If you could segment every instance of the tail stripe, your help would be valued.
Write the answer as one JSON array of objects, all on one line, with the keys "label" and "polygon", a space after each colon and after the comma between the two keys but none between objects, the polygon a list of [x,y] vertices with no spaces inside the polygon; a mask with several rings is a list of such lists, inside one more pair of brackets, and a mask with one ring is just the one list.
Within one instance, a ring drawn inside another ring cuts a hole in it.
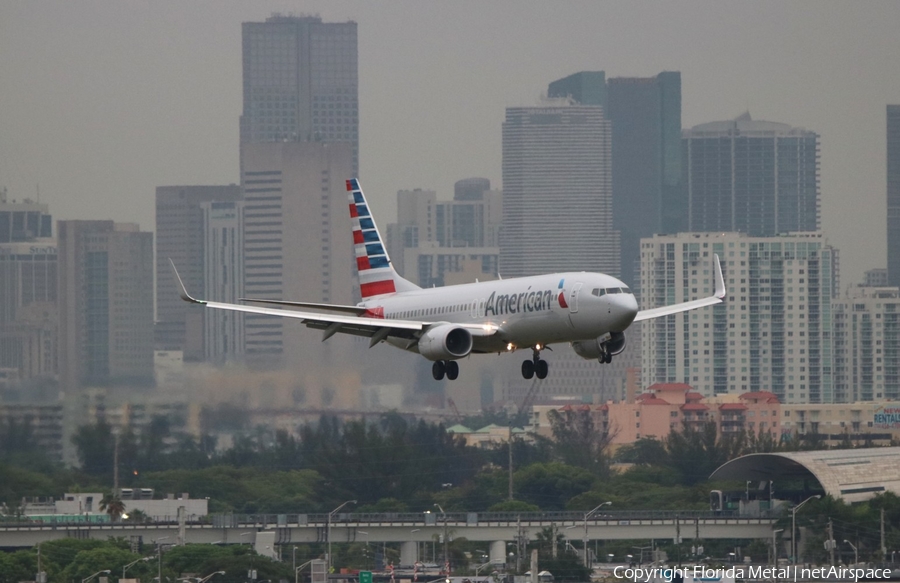
[{"label": "tail stripe", "polygon": [[360,282],[361,294],[363,299],[374,296],[396,292],[393,269],[390,264],[383,246],[381,238],[370,214],[363,194],[356,179],[347,180],[347,189],[349,193],[349,208],[353,230],[353,240]]}]

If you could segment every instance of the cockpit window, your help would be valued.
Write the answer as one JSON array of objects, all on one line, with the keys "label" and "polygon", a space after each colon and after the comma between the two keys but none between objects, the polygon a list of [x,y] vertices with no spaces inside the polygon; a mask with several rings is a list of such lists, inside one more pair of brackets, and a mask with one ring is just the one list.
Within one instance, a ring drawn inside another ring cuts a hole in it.
[{"label": "cockpit window", "polygon": [[615,287],[613,288],[594,288],[591,292],[592,295],[599,297],[603,296],[607,294],[620,294],[618,293],[630,294],[632,293],[629,287]]}]

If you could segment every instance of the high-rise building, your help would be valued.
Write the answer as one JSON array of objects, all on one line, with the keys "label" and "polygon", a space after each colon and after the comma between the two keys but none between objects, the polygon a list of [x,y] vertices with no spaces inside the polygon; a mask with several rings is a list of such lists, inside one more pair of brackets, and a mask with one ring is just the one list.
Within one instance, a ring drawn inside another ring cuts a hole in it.
[{"label": "high-rise building", "polygon": [[711,295],[713,291],[713,253],[720,257],[728,295],[726,304],[647,321],[642,324],[642,380],[645,384],[686,382],[708,397],[723,392],[770,391],[785,403],[830,403],[835,401],[835,348],[832,333],[832,301],[839,288],[837,250],[829,246],[822,233],[798,233],[772,237],[752,237],[737,233],[686,233],[675,235],[656,236],[642,241],[642,310]]},{"label": "high-rise building", "polygon": [[[288,142],[246,143],[242,145],[244,206],[243,233],[244,259],[244,295],[250,298],[352,304],[356,291],[350,217],[347,206],[346,178],[351,175],[353,155],[351,145],[346,143]],[[300,355],[299,346],[311,338],[315,345],[320,345],[320,339],[300,325],[282,318],[248,314],[245,318],[245,354],[250,361],[281,364]]]},{"label": "high-rise building", "polygon": [[92,221],[61,221],[57,222],[58,256],[59,353],[60,388],[65,391],[94,386],[107,386],[117,384],[147,385],[153,383],[153,233],[140,231],[136,224],[117,224],[112,221],[96,220]]},{"label": "high-rise building", "polygon": [[423,287],[439,286],[497,277],[498,270],[499,235],[502,218],[502,191],[491,190],[489,180],[482,178],[468,178],[456,182],[453,201],[438,201],[435,191],[417,189],[398,191],[398,223],[388,224],[386,242],[394,265],[398,272]]},{"label": "high-rise building", "polygon": [[202,204],[213,201],[232,202],[243,198],[240,185],[226,185],[160,186],[156,190],[156,271],[157,275],[155,344],[158,350],[183,350],[186,361],[200,360],[204,357],[203,336],[203,318],[208,315],[204,310],[195,308],[180,299],[178,286],[174,279],[169,260],[174,262],[187,289],[196,296],[214,300],[221,299],[208,294],[205,286],[206,232]]},{"label": "high-rise building", "polygon": [[[203,213],[204,253],[204,298],[225,303],[238,303],[243,296],[244,273],[243,242],[243,213],[244,203],[240,201],[212,201],[199,204]],[[203,310],[204,318],[203,344],[206,360],[219,363],[229,360],[239,360],[244,349],[244,318],[241,313],[223,310]]]},{"label": "high-rise building", "polygon": [[681,164],[681,72],[663,72],[654,77],[644,78],[611,78],[608,82],[608,115],[612,125],[613,217],[614,228],[619,231],[621,239],[621,274],[626,282],[639,282],[640,258],[640,239],[661,233],[675,233],[684,231],[687,226],[687,207],[684,195]]},{"label": "high-rise building", "polygon": [[548,87],[548,98],[563,98],[570,99],[581,105],[595,105],[602,106],[605,110],[608,106],[608,90],[604,71],[582,71],[550,83]]},{"label": "high-rise building", "polygon": [[50,378],[56,375],[57,327],[57,255],[56,242],[52,238],[52,219],[47,206],[27,199],[20,202],[7,200],[7,192],[4,188],[0,193],[0,367],[18,380],[36,377]]},{"label": "high-rise building", "polygon": [[301,142],[347,142],[352,144],[351,177],[358,174],[358,128],[359,124],[357,26],[355,22],[325,23],[319,17],[274,15],[263,22],[243,22],[243,113],[241,117],[241,143],[290,141]]},{"label": "high-rise building", "polygon": [[640,239],[660,233],[674,233],[684,231],[687,225],[687,206],[683,187],[681,161],[681,72],[663,72],[651,78],[623,77],[606,79],[603,71],[577,73],[551,83],[548,89],[549,97],[564,97],[583,105],[601,105],[611,124],[612,136],[612,200],[613,228],[619,232],[621,240],[619,275],[639,293]]},{"label": "high-rise building", "polygon": [[820,224],[819,137],[816,133],[781,123],[752,120],[748,113],[733,120],[705,123],[683,131],[683,167],[687,190],[689,214],[688,230],[694,232],[741,232],[756,237],[767,237],[783,233],[817,231]]},{"label": "high-rise building", "polygon": [[617,275],[619,270],[619,235],[612,224],[611,129],[601,106],[560,104],[507,108],[503,129],[503,217],[500,241],[500,272],[504,278],[562,271],[596,271]]},{"label": "high-rise building", "polygon": [[886,151],[887,179],[887,263],[889,282],[891,286],[900,287],[900,105],[887,105],[886,112],[886,137],[887,147]]},{"label": "high-rise building", "polygon": [[851,287],[847,296],[833,301],[835,370],[835,398],[837,402],[850,403],[858,401],[887,400],[900,400],[900,289],[893,287]]},{"label": "high-rise building", "polygon": [[26,242],[0,243],[0,369],[15,370],[17,379],[27,379],[37,377],[51,378],[56,375],[57,329],[57,254],[56,241],[47,237]]},{"label": "high-rise building", "polygon": [[48,205],[35,202],[30,199],[25,199],[21,202],[13,201],[9,203],[6,188],[0,191],[0,243],[24,242],[40,238],[48,238],[52,236],[52,218],[48,211]]}]

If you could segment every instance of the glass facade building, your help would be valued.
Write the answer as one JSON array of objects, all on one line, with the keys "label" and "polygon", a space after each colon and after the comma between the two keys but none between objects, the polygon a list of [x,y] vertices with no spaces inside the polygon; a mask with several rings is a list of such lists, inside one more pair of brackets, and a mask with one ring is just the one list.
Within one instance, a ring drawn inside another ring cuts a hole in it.
[{"label": "glass facade building", "polygon": [[682,179],[681,154],[681,72],[663,72],[651,78],[625,77],[605,79],[604,71],[588,71],[577,73],[551,83],[548,89],[549,97],[563,97],[584,105],[601,105],[611,124],[612,180],[612,206],[613,228],[619,232],[621,252],[618,275],[635,290],[639,292],[640,239],[660,233],[674,233],[687,230],[687,207]]},{"label": "glass facade building", "polygon": [[891,286],[900,287],[900,105],[888,105],[886,109],[886,129],[887,185],[887,244],[888,278]]},{"label": "glass facade building", "polygon": [[816,133],[780,123],[752,120],[748,113],[733,120],[701,124],[683,132],[683,168],[687,188],[688,230],[694,232],[740,232],[759,237],[767,237],[783,233],[817,231],[820,225],[819,137]]}]

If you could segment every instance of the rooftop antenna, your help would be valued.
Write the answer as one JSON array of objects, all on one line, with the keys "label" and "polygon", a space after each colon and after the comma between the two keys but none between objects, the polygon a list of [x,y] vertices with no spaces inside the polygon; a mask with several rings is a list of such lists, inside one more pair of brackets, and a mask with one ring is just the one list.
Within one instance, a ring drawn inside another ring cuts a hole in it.
[{"label": "rooftop antenna", "polygon": [[37,202],[39,205],[40,201],[40,190],[39,183],[36,183],[36,196]]}]

